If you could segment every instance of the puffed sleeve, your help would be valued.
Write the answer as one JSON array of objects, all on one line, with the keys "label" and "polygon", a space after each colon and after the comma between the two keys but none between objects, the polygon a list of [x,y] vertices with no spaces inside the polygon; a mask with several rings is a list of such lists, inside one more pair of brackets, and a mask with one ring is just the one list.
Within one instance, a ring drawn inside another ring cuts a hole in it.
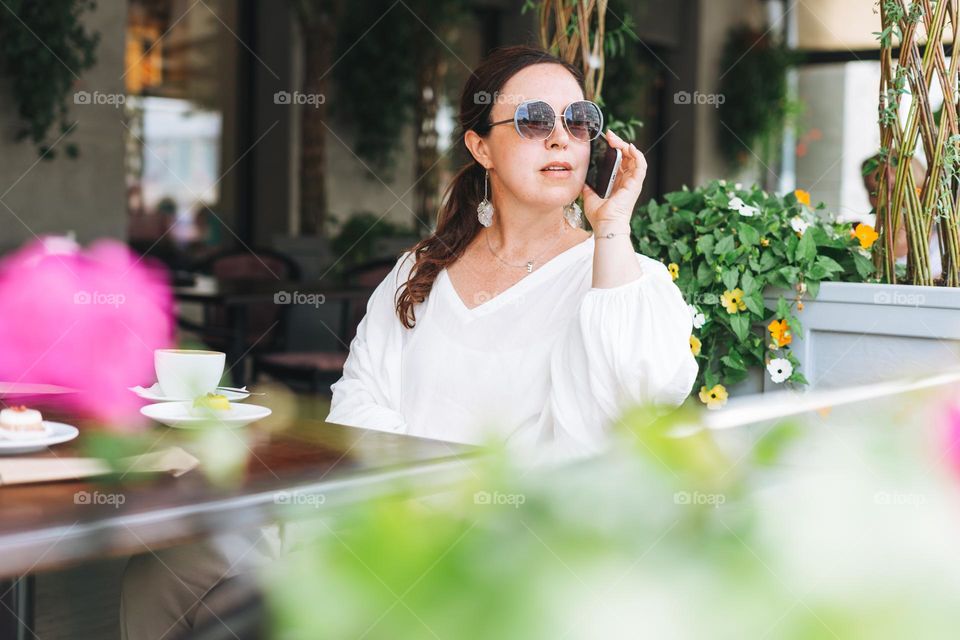
[{"label": "puffed sleeve", "polygon": [[331,386],[332,396],[330,411],[325,421],[344,425],[402,433],[407,431],[406,421],[400,412],[401,386],[400,375],[403,332],[407,330],[401,323],[395,308],[396,290],[405,282],[412,263],[411,252],[407,251],[399,259],[391,271],[375,289],[368,300],[365,314],[358,325],[355,337],[351,342],[341,378]]},{"label": "puffed sleeve", "polygon": [[551,356],[549,399],[541,419],[540,437],[553,441],[554,446],[569,454],[591,453],[602,449],[611,426],[627,407],[637,404],[680,405],[689,394],[698,373],[698,365],[691,351],[692,318],[680,292],[663,263],[636,253],[643,272],[639,279],[611,288],[591,288],[585,293],[569,326]]}]

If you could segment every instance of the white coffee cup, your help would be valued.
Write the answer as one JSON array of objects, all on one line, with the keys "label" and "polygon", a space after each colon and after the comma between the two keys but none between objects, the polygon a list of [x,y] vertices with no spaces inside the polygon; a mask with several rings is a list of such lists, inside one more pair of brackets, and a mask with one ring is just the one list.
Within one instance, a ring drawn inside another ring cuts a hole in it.
[{"label": "white coffee cup", "polygon": [[155,369],[158,381],[164,396],[176,400],[190,400],[216,390],[222,377],[225,365],[225,352],[200,350],[156,349],[155,354]]}]

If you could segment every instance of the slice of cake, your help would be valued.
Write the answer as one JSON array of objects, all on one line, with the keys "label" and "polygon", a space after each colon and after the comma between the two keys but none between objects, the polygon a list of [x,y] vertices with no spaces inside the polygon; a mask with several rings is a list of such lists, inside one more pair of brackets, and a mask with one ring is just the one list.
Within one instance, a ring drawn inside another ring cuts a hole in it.
[{"label": "slice of cake", "polygon": [[41,413],[34,409],[30,409],[22,405],[0,409],[0,436],[10,439],[25,439],[38,438],[44,436],[46,432]]},{"label": "slice of cake", "polygon": [[211,393],[207,393],[206,395],[196,398],[193,403],[192,407],[194,416],[222,416],[226,414],[232,409],[229,401],[224,395]]}]

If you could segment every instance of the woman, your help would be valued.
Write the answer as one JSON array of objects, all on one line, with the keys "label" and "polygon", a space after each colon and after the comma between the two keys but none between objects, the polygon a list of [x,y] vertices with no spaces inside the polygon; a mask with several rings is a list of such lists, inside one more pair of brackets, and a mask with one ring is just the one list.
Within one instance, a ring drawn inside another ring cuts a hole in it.
[{"label": "woman", "polygon": [[[435,233],[405,253],[373,293],[351,346],[342,377],[334,386],[329,422],[476,444],[492,436],[516,445],[558,446],[563,453],[584,454],[601,448],[608,425],[625,402],[652,401],[678,404],[688,395],[698,370],[688,344],[693,324],[687,307],[663,264],[634,252],[629,236],[629,221],[647,169],[641,152],[609,132],[606,138],[624,154],[611,198],[601,200],[585,183],[591,137],[601,134],[602,122],[597,107],[584,101],[580,70],[536,49],[510,46],[491,53],[470,76],[461,99],[460,125],[473,160],[453,178]],[[220,535],[207,543],[133,557],[124,579],[122,618],[124,639],[139,640],[187,631],[199,617],[214,615],[200,599],[225,575],[236,576],[274,557],[291,542],[271,527],[251,534]],[[593,235],[581,229],[578,209],[570,205],[582,191]]]},{"label": "woman", "polygon": [[[585,101],[580,70],[538,49],[519,46],[496,50],[470,75],[461,97],[459,123],[472,160],[453,178],[434,233],[404,254],[373,294],[350,348],[342,378],[334,384],[329,422],[474,444],[491,438],[522,445],[551,443],[567,453],[588,453],[602,447],[607,429],[626,403],[651,401],[678,405],[688,395],[698,370],[688,344],[692,326],[688,308],[663,264],[633,251],[629,222],[646,173],[646,162],[640,150],[608,131],[606,139],[624,155],[611,197],[602,200],[585,182],[592,137],[601,135],[602,119],[598,107]],[[582,193],[593,235],[580,228],[575,200]]]}]

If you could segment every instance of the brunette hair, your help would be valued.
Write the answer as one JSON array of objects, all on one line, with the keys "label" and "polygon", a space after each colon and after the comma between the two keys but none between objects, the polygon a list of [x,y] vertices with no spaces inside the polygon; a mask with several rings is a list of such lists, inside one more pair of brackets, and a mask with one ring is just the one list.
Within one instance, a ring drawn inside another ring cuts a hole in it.
[{"label": "brunette hair", "polygon": [[[437,229],[428,237],[418,242],[410,251],[414,259],[409,276],[396,298],[396,310],[401,322],[409,329],[415,325],[416,319],[413,307],[427,297],[439,272],[459,258],[481,228],[476,213],[476,207],[483,198],[485,170],[479,162],[472,158],[469,162],[460,168],[446,189],[437,218]],[[468,78],[461,95],[458,119],[458,135],[462,145],[464,133],[471,129],[481,136],[487,136],[491,128],[491,111],[499,93],[511,77],[528,66],[545,63],[561,65],[569,71],[583,90],[583,74],[579,68],[556,57],[542,49],[523,45],[497,48],[486,56]]]}]

